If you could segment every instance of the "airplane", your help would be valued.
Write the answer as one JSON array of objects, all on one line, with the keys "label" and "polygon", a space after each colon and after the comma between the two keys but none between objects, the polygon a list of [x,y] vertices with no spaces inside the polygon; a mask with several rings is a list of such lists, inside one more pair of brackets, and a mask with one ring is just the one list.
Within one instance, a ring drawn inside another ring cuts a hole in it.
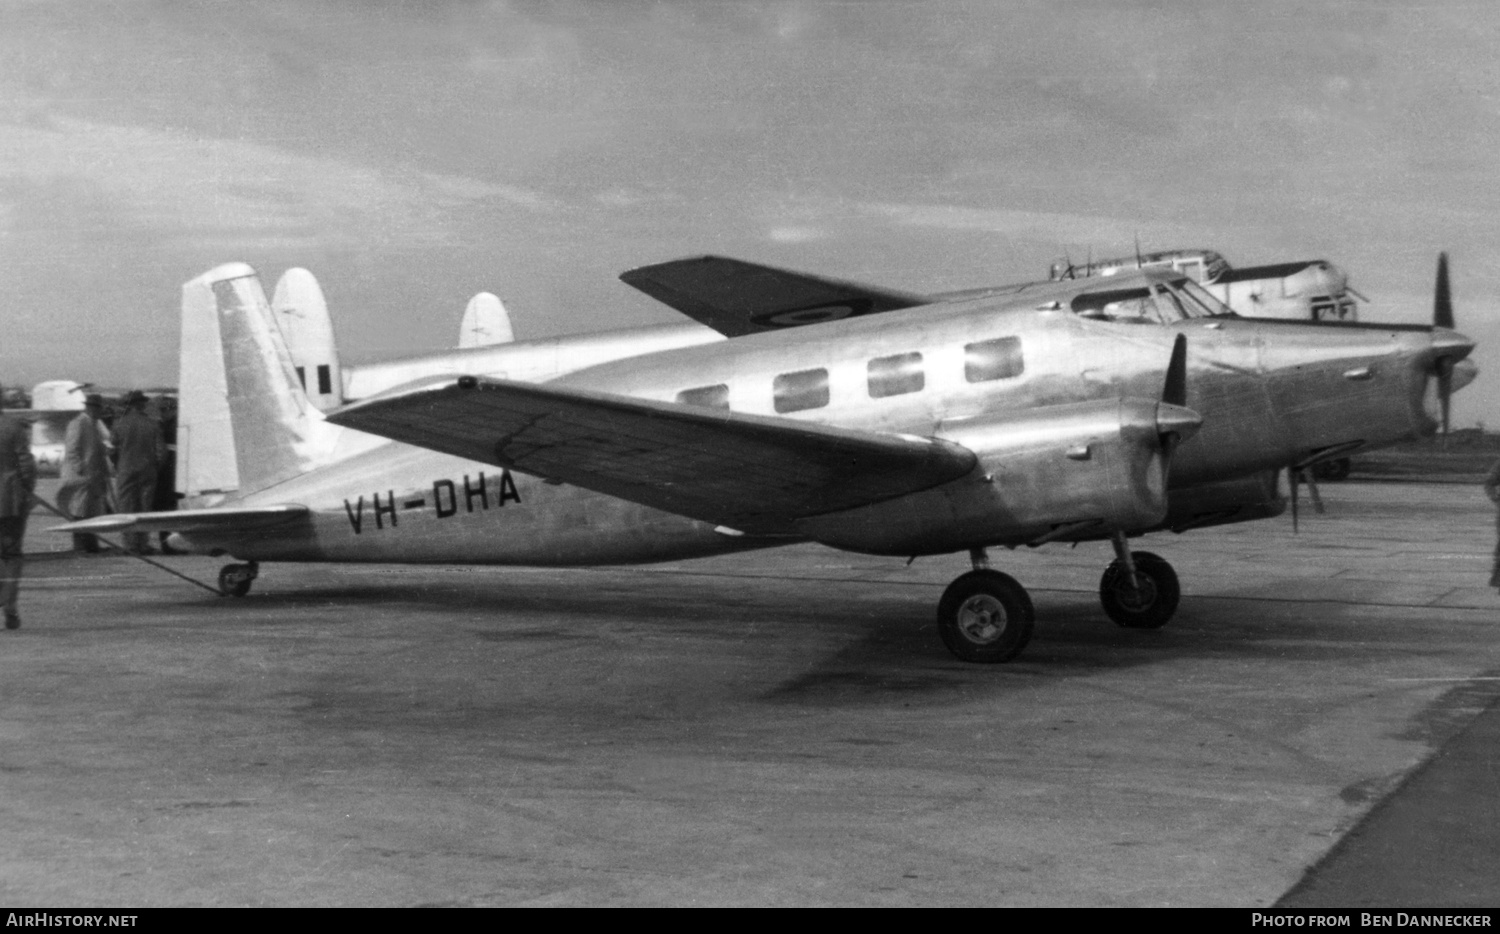
[{"label": "airplane", "polygon": [[1234,267],[1217,251],[1205,249],[1176,249],[1102,260],[1089,260],[1080,265],[1067,260],[1051,264],[1048,279],[1055,280],[1118,275],[1121,271],[1150,268],[1170,269],[1187,274],[1241,316],[1297,320],[1332,321],[1358,321],[1356,300],[1369,301],[1349,285],[1346,271],[1324,259],[1285,262],[1248,267]]},{"label": "airplane", "polygon": [[31,451],[36,461],[38,476],[51,477],[60,475],[65,453],[65,439],[68,424],[84,410],[86,394],[90,389],[90,385],[69,380],[48,380],[32,387],[30,408],[14,410],[10,413],[16,415],[31,424]]},{"label": "airplane", "polygon": [[321,414],[305,393],[254,270],[241,263],[219,267],[183,285],[183,419],[188,420],[189,384],[218,388],[226,401],[228,430],[198,435],[230,448],[240,485],[206,508],[100,517],[59,526],[59,532],[172,531],[175,548],[237,558],[219,572],[222,593],[245,596],[264,561],[308,561],[572,566],[655,562],[811,541],[859,553],[904,557],[968,552],[973,569],[952,581],[937,605],[942,643],[960,660],[994,664],[1016,658],[1033,635],[1035,608],[1023,585],[990,565],[989,548],[1107,540],[1116,554],[1099,581],[1103,612],[1123,628],[1158,629],[1176,613],[1182,589],[1168,561],[1130,545],[1140,535],[1273,517],[1285,511],[1276,472],[1435,432],[1453,391],[1474,378],[1473,341],[1453,330],[1452,309],[1438,302],[1433,325],[1330,325],[1241,319],[1181,272],[1143,270],[1111,277],[920,295],[708,256],[644,266],[620,277],[721,334],[721,339],[654,348],[639,336],[571,338],[598,353],[592,365],[559,364],[559,338],[485,349],[503,355],[505,375],[431,375]]},{"label": "airplane", "polygon": [[459,349],[465,349],[510,343],[515,339],[507,311],[498,296],[488,292],[480,292],[471,298],[467,304],[460,326]]}]

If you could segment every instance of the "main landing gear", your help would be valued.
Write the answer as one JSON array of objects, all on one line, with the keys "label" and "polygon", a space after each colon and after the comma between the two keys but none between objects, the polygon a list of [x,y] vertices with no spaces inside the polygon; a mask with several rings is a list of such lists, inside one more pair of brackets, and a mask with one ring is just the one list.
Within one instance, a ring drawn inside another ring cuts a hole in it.
[{"label": "main landing gear", "polygon": [[253,561],[243,564],[228,564],[221,568],[218,578],[218,585],[220,593],[224,596],[243,597],[249,592],[252,583],[258,576],[258,563]]},{"label": "main landing gear", "polygon": [[1112,539],[1117,557],[1105,570],[1100,581],[1100,601],[1106,613],[1119,627],[1140,629],[1156,629],[1165,625],[1173,616],[1180,600],[1180,588],[1177,576],[1169,563],[1151,552],[1130,552],[1124,533],[1115,532]]},{"label": "main landing gear", "polygon": [[[1012,660],[1025,648],[1033,633],[1035,614],[1028,592],[1012,577],[991,569],[984,548],[974,548],[970,553],[974,569],[956,579],[944,592],[937,609],[938,631],[945,645],[960,660],[978,663],[998,663]],[[1106,568],[1100,582],[1100,600],[1107,616],[1122,628],[1155,629],[1164,626],[1175,613],[1181,596],[1179,581],[1169,562],[1150,552],[1131,552],[1123,532],[1111,536],[1117,558]]]},{"label": "main landing gear", "polygon": [[1019,654],[1029,641],[1033,632],[1034,609],[1026,590],[1010,576],[990,569],[984,548],[971,549],[974,570],[956,579],[945,591],[939,603],[937,614],[939,634],[950,651],[961,660],[979,663],[997,663],[1007,661]]}]

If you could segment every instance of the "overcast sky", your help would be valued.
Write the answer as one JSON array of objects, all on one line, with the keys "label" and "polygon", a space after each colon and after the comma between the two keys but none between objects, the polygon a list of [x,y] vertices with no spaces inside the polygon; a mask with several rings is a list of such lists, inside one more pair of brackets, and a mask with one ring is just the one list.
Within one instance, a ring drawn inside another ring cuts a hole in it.
[{"label": "overcast sky", "polygon": [[452,346],[466,298],[485,289],[504,297],[520,338],[676,320],[674,313],[616,281],[629,267],[707,251],[919,291],[1037,278],[1053,259],[1185,246],[1215,247],[1240,265],[1324,256],[1346,267],[1378,320],[1429,320],[1436,251],[1451,251],[1460,329],[1480,340],[1481,379],[1458,397],[1456,422],[1500,424],[1500,5],[1462,0],[1325,2],[575,2],[0,2],[0,381],[12,385],[68,377],[117,386],[175,383],[180,283],[223,261],[251,262],[270,286],[287,266],[309,267],[325,287],[346,361]]}]

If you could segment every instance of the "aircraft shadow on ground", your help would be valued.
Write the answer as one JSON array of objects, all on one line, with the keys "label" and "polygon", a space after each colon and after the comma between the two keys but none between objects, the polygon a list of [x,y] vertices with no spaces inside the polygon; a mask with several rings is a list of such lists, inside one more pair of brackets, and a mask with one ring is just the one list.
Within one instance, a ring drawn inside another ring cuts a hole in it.
[{"label": "aircraft shadow on ground", "polygon": [[803,645],[812,662],[763,695],[771,702],[888,703],[891,695],[939,697],[956,689],[1004,692],[1032,687],[1038,677],[1053,679],[1150,666],[1188,658],[1318,662],[1379,653],[1410,653],[1409,633],[1397,632],[1387,645],[1365,625],[1322,607],[1303,620],[1285,608],[1271,614],[1217,613],[1212,599],[1185,597],[1177,619],[1160,631],[1125,630],[1109,621],[1090,594],[1039,594],[1034,638],[1021,659],[999,666],[966,664],[950,656],[938,637],[932,603],[939,588],[887,587],[879,584],[812,582],[818,593],[780,581],[737,583],[735,598],[726,599],[717,579],[668,576],[645,581],[589,571],[525,572],[514,574],[452,575],[454,579],[403,584],[399,577],[275,589],[273,580],[243,599],[181,597],[173,591],[130,605],[141,610],[201,606],[206,623],[217,614],[233,613],[236,624],[259,627],[359,626],[395,616],[415,626],[455,621],[485,643],[603,642],[647,635],[725,643],[776,642],[782,659],[788,645]]}]

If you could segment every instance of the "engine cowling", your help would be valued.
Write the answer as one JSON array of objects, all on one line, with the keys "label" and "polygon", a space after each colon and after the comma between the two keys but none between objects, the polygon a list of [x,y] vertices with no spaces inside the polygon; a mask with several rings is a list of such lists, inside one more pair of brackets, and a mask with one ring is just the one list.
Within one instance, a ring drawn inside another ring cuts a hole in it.
[{"label": "engine cowling", "polygon": [[801,533],[830,546],[867,553],[909,555],[944,553],[975,547],[1101,537],[1117,530],[1133,532],[1161,525],[1168,513],[1167,474],[1174,445],[1197,429],[1201,420],[1194,411],[1164,402],[1118,399],[1052,406],[1010,414],[944,423],[935,436],[973,450],[979,463],[971,474],[939,487],[862,508],[806,518],[798,523]]}]

